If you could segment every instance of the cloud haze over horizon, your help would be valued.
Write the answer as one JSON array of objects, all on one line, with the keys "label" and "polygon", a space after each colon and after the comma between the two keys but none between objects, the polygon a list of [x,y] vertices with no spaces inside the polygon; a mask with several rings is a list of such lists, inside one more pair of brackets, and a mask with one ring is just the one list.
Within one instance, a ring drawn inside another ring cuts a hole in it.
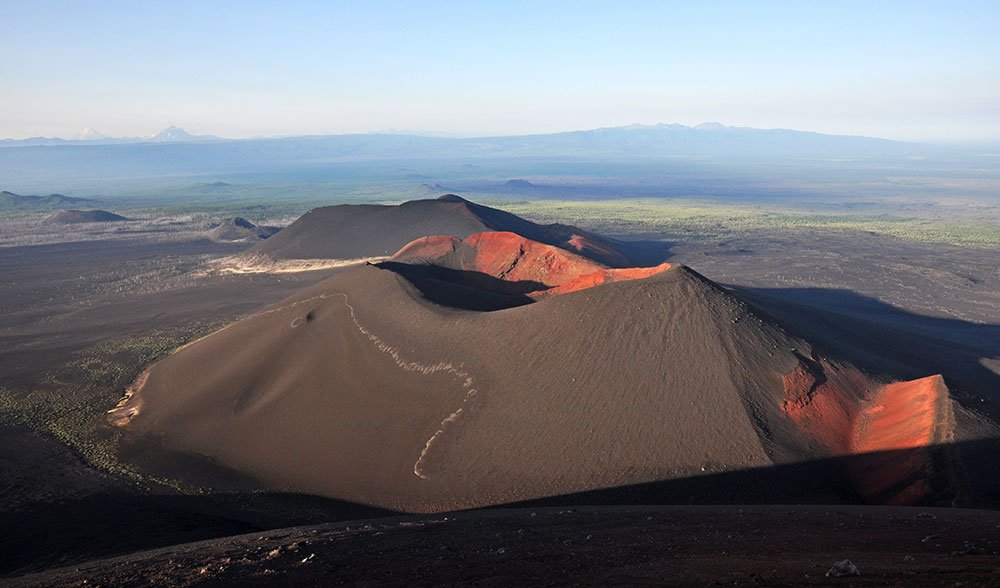
[{"label": "cloud haze over horizon", "polygon": [[7,2],[0,4],[8,56],[0,62],[0,137],[71,136],[88,126],[112,136],[143,136],[174,123],[192,132],[231,137],[385,131],[393,129],[469,136],[538,133],[642,123],[718,121],[728,125],[796,129],[930,141],[999,141],[1000,131],[1000,4],[991,1],[961,2],[734,3],[602,2],[475,3],[471,2],[291,2],[280,5],[260,2]]}]

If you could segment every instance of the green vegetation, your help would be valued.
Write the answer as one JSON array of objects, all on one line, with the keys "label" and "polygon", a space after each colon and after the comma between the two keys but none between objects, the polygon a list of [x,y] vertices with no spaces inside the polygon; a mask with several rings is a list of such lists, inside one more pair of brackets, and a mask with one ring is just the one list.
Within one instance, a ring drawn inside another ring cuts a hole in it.
[{"label": "green vegetation", "polygon": [[0,420],[51,436],[68,447],[92,466],[125,480],[140,484],[151,483],[172,487],[180,491],[198,492],[203,489],[186,487],[178,481],[145,476],[118,459],[116,449],[122,438],[122,431],[106,425],[106,414],[119,400],[124,390],[148,364],[167,355],[181,345],[220,328],[222,324],[205,322],[170,332],[155,332],[143,336],[118,338],[105,341],[81,351],[65,364],[48,372],[34,390],[15,390],[0,387]]},{"label": "green vegetation", "polygon": [[[909,213],[905,207],[888,204],[871,205],[858,211],[829,210],[807,204],[790,206],[771,201],[762,204],[730,203],[704,198],[646,198],[550,200],[546,199],[515,199],[509,195],[482,193],[461,193],[466,198],[541,222],[574,224],[617,235],[657,235],[667,239],[700,240],[725,239],[753,232],[788,229],[847,230],[867,231],[914,241],[973,247],[1000,247],[1000,209],[993,207],[979,215],[968,208],[957,209],[944,202],[926,206],[917,213]],[[256,198],[254,194],[244,194],[244,198],[193,206],[183,202],[133,209],[129,212],[139,217],[190,215],[200,220],[240,215],[259,223],[289,223],[310,208],[335,204],[378,203],[395,204],[412,199],[438,197],[438,193],[385,185],[375,189],[331,189],[325,197],[312,193],[299,195],[285,194],[279,199]]]},{"label": "green vegetation", "polygon": [[[754,168],[724,168],[714,172],[722,187],[709,181],[702,196],[662,196],[648,190],[661,181],[667,191],[675,182],[662,176],[671,171],[680,174],[676,182],[695,185],[712,176],[697,166],[659,161],[571,163],[547,161],[439,162],[418,161],[393,163],[357,162],[290,174],[281,173],[184,176],[123,180],[107,185],[80,188],[72,194],[92,198],[99,207],[151,224],[143,230],[165,231],[198,228],[208,222],[239,215],[259,224],[287,224],[311,208],[333,204],[394,203],[421,198],[435,198],[452,189],[461,196],[540,221],[574,223],[617,234],[645,235],[688,240],[730,238],[754,231],[805,229],[832,231],[867,231],[917,241],[976,247],[1000,247],[1000,206],[995,198],[997,182],[989,175],[958,180],[944,172],[920,168],[920,175],[883,178],[881,168],[857,170],[831,179],[823,169],[793,168],[790,179],[779,181],[769,177],[767,188],[748,184],[745,193],[737,193],[729,174],[778,173]],[[527,177],[544,192],[519,194],[495,192],[486,186],[502,186],[507,179]],[[0,225],[39,218],[42,213],[0,212]],[[636,178],[650,178],[645,193],[658,197],[639,197],[628,189]],[[566,186],[565,196],[560,196],[560,185]],[[619,191],[616,187],[623,178],[627,180]],[[167,218],[178,224],[158,223]],[[788,197],[789,189],[800,196]]]},{"label": "green vegetation", "polygon": [[514,201],[493,198],[483,202],[539,222],[559,222],[579,225],[618,235],[660,234],[665,238],[678,238],[688,240],[731,238],[749,232],[790,229],[857,230],[889,235],[910,240],[976,247],[1000,247],[1000,222],[960,220],[940,220],[924,216],[898,216],[891,214],[853,214],[814,212],[775,206],[755,206],[716,203],[702,200],[657,199],[589,200],[548,200]]},{"label": "green vegetation", "polygon": [[[0,419],[51,436],[68,447],[90,464],[106,472],[137,482],[145,480],[134,469],[120,462],[115,455],[113,449],[120,436],[120,431],[111,431],[105,436],[98,436],[96,432],[100,419],[108,409],[107,398],[102,394],[70,400],[59,395],[42,393],[20,394],[6,388],[0,388]],[[161,483],[170,483],[162,480],[155,480]]]}]

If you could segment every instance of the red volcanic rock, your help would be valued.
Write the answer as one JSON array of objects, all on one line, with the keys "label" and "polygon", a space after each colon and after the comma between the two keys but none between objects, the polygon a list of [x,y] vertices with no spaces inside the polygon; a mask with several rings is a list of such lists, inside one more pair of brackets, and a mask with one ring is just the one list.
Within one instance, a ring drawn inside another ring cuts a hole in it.
[{"label": "red volcanic rock", "polygon": [[943,379],[939,374],[915,380],[891,383],[881,388],[874,396],[866,408],[859,414],[855,424],[853,449],[857,452],[863,452],[893,449],[904,449],[927,446],[934,442],[934,431],[937,425],[940,402],[947,396],[948,391]]},{"label": "red volcanic rock", "polygon": [[[655,267],[610,269],[601,264],[557,247],[530,240],[513,232],[478,232],[462,240],[448,236],[423,237],[407,244],[391,258],[395,261],[420,261],[453,269],[479,272],[510,282],[534,282],[547,287],[528,294],[535,298],[572,292],[608,283],[645,278],[671,268],[671,264],[665,263]],[[584,237],[575,236],[569,242],[579,249],[593,246]]]},{"label": "red volcanic rock", "polygon": [[504,280],[513,281],[535,281],[551,287],[565,283],[581,275],[600,270],[603,266],[586,258],[569,253],[556,247],[539,243],[509,232],[485,232],[472,235],[463,242],[470,248],[473,254],[471,267],[464,268],[485,273]]},{"label": "red volcanic rock", "polygon": [[645,268],[600,269],[594,272],[580,276],[568,282],[547,290],[534,293],[538,296],[549,295],[557,295],[585,289],[604,284],[646,278],[674,267],[669,263],[664,263],[658,266]]},{"label": "red volcanic rock", "polygon": [[855,417],[852,452],[866,457],[854,466],[855,476],[865,480],[865,496],[891,504],[916,504],[933,491],[929,482],[933,467],[930,448],[937,443],[948,441],[940,433],[950,431],[951,413],[947,387],[939,374],[915,380],[891,383],[879,389]]},{"label": "red volcanic rock", "polygon": [[849,455],[852,451],[852,437],[856,412],[867,392],[875,386],[866,376],[854,367],[843,367],[821,358],[806,358],[800,356],[798,366],[791,372],[783,376],[785,399],[782,408],[801,430],[816,439],[830,452],[836,455]]},{"label": "red volcanic rock", "polygon": [[579,251],[582,251],[586,245],[586,241],[584,237],[577,235],[573,235],[567,242]]},{"label": "red volcanic rock", "polygon": [[949,428],[951,413],[947,387],[939,374],[916,380],[879,385],[854,367],[844,368],[820,358],[800,358],[800,365],[783,377],[786,398],[781,408],[801,430],[815,439],[831,454],[861,456],[851,460],[848,474],[859,493],[870,501],[891,504],[918,504],[931,493],[930,476],[933,471],[931,448]]}]

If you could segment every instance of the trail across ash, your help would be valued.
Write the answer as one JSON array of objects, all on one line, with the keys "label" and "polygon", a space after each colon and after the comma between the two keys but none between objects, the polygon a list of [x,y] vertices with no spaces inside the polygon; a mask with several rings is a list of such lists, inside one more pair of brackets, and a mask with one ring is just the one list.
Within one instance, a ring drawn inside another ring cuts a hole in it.
[{"label": "trail across ash", "polygon": [[470,374],[457,368],[452,363],[444,362],[429,365],[413,361],[408,361],[403,358],[396,348],[389,345],[359,322],[354,307],[350,303],[348,297],[345,293],[322,294],[318,298],[325,298],[333,296],[342,296],[346,307],[356,328],[364,335],[381,351],[391,357],[400,368],[406,371],[412,371],[423,374],[430,374],[443,372],[452,374],[460,380],[466,392],[458,408],[441,421],[440,426],[436,432],[428,439],[413,466],[413,474],[422,479],[429,479],[424,465],[432,448],[445,433],[447,428],[455,423],[460,419],[468,405],[476,395],[478,391],[474,388],[475,380]]}]

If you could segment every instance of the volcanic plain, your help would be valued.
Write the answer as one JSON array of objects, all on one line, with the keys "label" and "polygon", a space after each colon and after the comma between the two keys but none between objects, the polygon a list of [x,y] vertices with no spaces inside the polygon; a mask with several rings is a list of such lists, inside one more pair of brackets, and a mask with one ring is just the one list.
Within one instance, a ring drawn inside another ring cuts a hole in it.
[{"label": "volcanic plain", "polygon": [[[564,581],[621,584],[661,582],[811,584],[833,581],[823,575],[836,560],[853,559],[867,582],[931,586],[945,579],[987,585],[996,577],[997,517],[968,509],[1000,505],[1000,478],[994,474],[1000,381],[1000,327],[995,305],[975,303],[1000,294],[992,253],[856,233],[787,232],[713,244],[602,234],[598,227],[540,224],[450,195],[393,206],[338,206],[315,209],[268,238],[214,239],[208,231],[181,239],[114,239],[111,226],[84,242],[1,248],[0,339],[4,540],[1,572],[26,585],[96,583],[225,584],[308,583],[325,576],[353,583],[390,582],[409,569],[412,582],[528,582],[553,555],[546,546],[561,541],[574,555],[551,564]],[[362,576],[343,562],[382,553],[385,569]],[[961,278],[985,294],[967,302],[948,287]],[[311,271],[219,271],[242,259],[248,267],[300,267]],[[771,542],[797,545],[796,555],[776,555]],[[877,245],[895,252],[891,261],[867,254]],[[841,532],[865,535],[861,543],[836,539]],[[823,258],[801,267],[788,259]]]}]

